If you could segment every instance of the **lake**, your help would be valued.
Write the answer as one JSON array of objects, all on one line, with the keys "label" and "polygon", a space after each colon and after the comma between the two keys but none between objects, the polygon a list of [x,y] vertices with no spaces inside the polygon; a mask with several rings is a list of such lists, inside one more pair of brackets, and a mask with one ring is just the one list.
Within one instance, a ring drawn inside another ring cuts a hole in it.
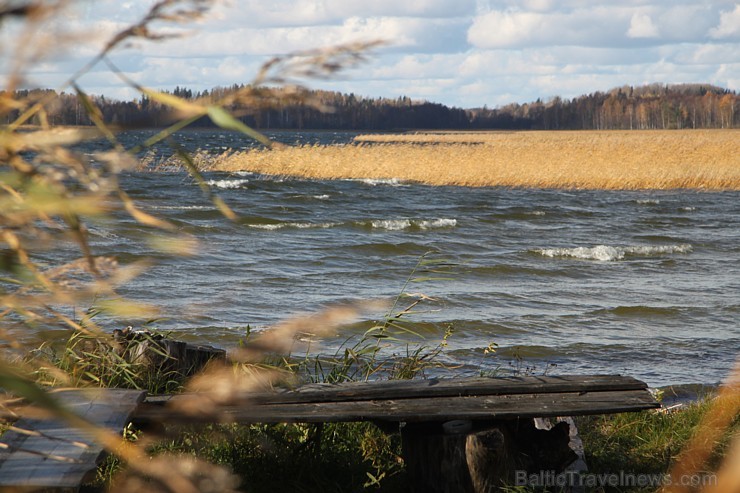
[{"label": "lake", "polygon": [[[141,228],[128,218],[116,224],[103,222],[89,225],[95,254],[115,256],[124,264],[152,255],[160,261],[120,292],[129,298],[159,304],[169,316],[155,326],[175,332],[178,338],[232,348],[244,334],[247,326],[259,331],[288,316],[349,300],[396,297],[421,256],[428,252],[452,265],[444,279],[412,284],[408,289],[436,299],[411,318],[425,345],[436,345],[447,326],[455,329],[443,360],[459,366],[458,373],[475,374],[481,371],[526,371],[534,373],[623,373],[642,379],[652,386],[688,383],[715,383],[726,377],[740,349],[740,192],[662,191],[614,191],[433,187],[394,180],[318,181],[240,173],[207,173],[206,180],[240,217],[235,223],[224,219],[185,172],[129,173],[122,178],[123,186],[144,210],[173,222],[181,232],[197,237],[201,246],[197,257],[163,258],[144,243]],[[177,140],[188,148],[219,152],[252,146],[244,136],[221,131],[192,131],[179,134]],[[274,138],[290,143],[347,143],[352,133],[279,133]],[[368,320],[322,342],[316,350],[332,353],[350,335],[368,328]],[[123,137],[134,143],[145,133],[139,132]],[[492,343],[499,345],[495,354],[484,351]],[[156,150],[161,156],[172,152],[163,147]]]}]

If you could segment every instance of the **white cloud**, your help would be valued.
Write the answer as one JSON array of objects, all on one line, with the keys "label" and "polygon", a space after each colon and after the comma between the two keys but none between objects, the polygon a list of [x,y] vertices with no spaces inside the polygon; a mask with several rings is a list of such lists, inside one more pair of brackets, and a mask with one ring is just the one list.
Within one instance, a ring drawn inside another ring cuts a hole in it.
[{"label": "white cloud", "polygon": [[251,56],[261,56],[268,57],[351,42],[362,41],[382,40],[388,43],[386,51],[445,52],[465,49],[465,25],[458,20],[436,19],[422,19],[407,17],[376,17],[370,18],[348,17],[340,25],[258,28],[235,27],[227,29],[203,30],[193,36],[187,36],[170,43],[147,43],[144,47],[145,52],[152,56],[192,57]]},{"label": "white cloud", "polygon": [[[125,73],[146,86],[169,89],[178,85],[200,90],[250,81],[262,63],[271,56],[341,43],[382,38],[393,44],[378,50],[368,63],[333,80],[312,82],[310,87],[333,89],[373,97],[409,97],[465,107],[523,102],[559,95],[566,98],[619,86],[656,82],[708,82],[740,90],[740,6],[736,0],[442,0],[229,0],[216,3],[213,13],[182,39],[158,43],[140,40],[115,50],[110,56]],[[30,74],[34,84],[53,88],[93,56],[111,35],[141,18],[156,0],[74,2],[76,10],[58,21],[58,29],[86,32],[88,37],[61,50]],[[102,64],[80,81],[89,92],[121,97],[133,93]],[[0,83],[11,66],[13,34],[7,22],[0,27]]]},{"label": "white cloud", "polygon": [[541,14],[532,12],[512,12],[492,11],[476,18],[473,23],[468,33],[468,41],[477,48],[502,48],[518,46],[524,46],[536,40],[537,35],[544,28],[545,16]]},{"label": "white cloud", "polygon": [[468,41],[477,48],[489,49],[504,48],[518,48],[532,46],[570,45],[591,46],[605,46],[623,42],[624,34],[628,29],[631,14],[628,9],[620,7],[597,7],[561,12],[533,12],[508,10],[504,11],[494,10],[475,18],[468,32]]},{"label": "white cloud", "polygon": [[328,8],[343,17],[349,15],[372,16],[387,16],[427,18],[447,18],[461,16],[468,16],[474,13],[476,4],[474,0],[402,0],[327,0]]},{"label": "white cloud", "polygon": [[468,17],[475,12],[475,0],[403,0],[318,0],[309,2],[304,0],[275,0],[268,2],[261,0],[243,0],[217,6],[215,14],[222,21],[239,24],[244,27],[285,27],[330,25],[341,24],[347,17],[393,17],[402,18],[406,17],[428,19],[436,18],[447,19],[458,17]]},{"label": "white cloud", "polygon": [[714,27],[710,34],[714,37],[734,36],[740,32],[740,5],[732,11],[722,12],[720,21],[720,5],[703,3],[699,4],[679,1],[670,4],[656,0],[628,2],[570,2],[568,7],[558,4],[558,8],[542,9],[523,10],[519,8],[510,8],[486,11],[475,17],[468,32],[468,41],[477,48],[492,49],[558,45],[620,47],[638,47],[668,42],[705,42],[708,30]]},{"label": "white cloud", "polygon": [[720,23],[717,27],[710,30],[709,35],[715,39],[740,39],[740,3],[731,11],[723,11],[720,16]]},{"label": "white cloud", "polygon": [[699,44],[687,46],[682,46],[680,49],[674,50],[673,58],[677,64],[686,65],[715,65],[731,63],[740,64],[740,50],[736,44],[726,43],[721,44]]},{"label": "white cloud", "polygon": [[706,42],[706,32],[716,24],[719,18],[718,7],[703,3],[678,5],[662,8],[654,8],[650,10],[651,20],[659,30],[663,42]]},{"label": "white cloud", "polygon": [[552,0],[525,0],[521,3],[523,3],[524,9],[539,12],[545,12],[553,10],[555,6],[555,2]]},{"label": "white cloud", "polygon": [[376,79],[431,79],[435,78],[442,79],[447,79],[456,77],[459,73],[459,67],[465,55],[455,55],[404,55],[394,63],[389,63],[383,64],[374,68],[369,71],[364,71],[366,75]]},{"label": "white cloud", "polygon": [[659,36],[658,28],[654,25],[650,16],[646,14],[637,14],[637,13],[632,16],[629,28],[626,35],[631,38],[654,38]]}]

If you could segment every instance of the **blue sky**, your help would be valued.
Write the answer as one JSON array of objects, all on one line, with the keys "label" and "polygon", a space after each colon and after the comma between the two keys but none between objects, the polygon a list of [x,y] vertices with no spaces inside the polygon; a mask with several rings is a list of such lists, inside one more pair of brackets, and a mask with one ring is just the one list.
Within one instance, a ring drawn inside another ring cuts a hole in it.
[{"label": "blue sky", "polygon": [[[369,62],[330,81],[310,81],[308,87],[343,91],[371,97],[411,97],[460,107],[495,106],[557,96],[570,97],[624,85],[638,85],[655,82],[676,83],[706,82],[740,91],[740,1],[673,0],[314,0],[226,0],[216,1],[206,17],[189,28],[182,39],[157,43],[142,41],[118,49],[110,56],[129,77],[152,88],[171,89],[178,85],[197,90],[251,81],[260,65],[273,55],[355,41],[382,39],[388,44],[374,52]],[[144,0],[96,0],[78,2],[74,8],[52,20],[46,32],[87,33],[34,65],[27,78],[28,86],[56,87],[76,68],[82,66],[113,33],[138,20],[155,2]],[[87,91],[125,100],[136,94],[101,65],[80,81]],[[18,28],[6,22],[0,34],[0,82],[10,72]]]}]

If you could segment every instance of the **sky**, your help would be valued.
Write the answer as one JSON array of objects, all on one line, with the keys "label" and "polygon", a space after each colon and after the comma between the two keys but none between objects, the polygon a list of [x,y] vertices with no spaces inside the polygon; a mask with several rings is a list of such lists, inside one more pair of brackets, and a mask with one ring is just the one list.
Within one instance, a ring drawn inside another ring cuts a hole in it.
[{"label": "sky", "polygon": [[[177,86],[198,90],[251,82],[262,64],[275,55],[357,41],[382,40],[387,44],[373,51],[367,62],[330,80],[307,81],[308,88],[335,90],[360,96],[397,98],[403,96],[464,108],[500,106],[561,97],[568,98],[621,86],[654,83],[709,83],[736,91],[740,90],[740,2],[730,0],[317,0],[217,0],[205,18],[189,26],[182,38],[163,42],[140,41],[117,49],[109,56],[128,77],[147,87],[170,90]],[[82,0],[75,8],[51,21],[46,33],[88,33],[83,37],[33,64],[26,85],[55,88],[92,57],[114,33],[139,20],[155,2],[150,0]],[[133,99],[137,94],[112,73],[101,63],[79,81],[87,92],[119,99]],[[17,26],[6,21],[0,28],[0,83],[5,79],[12,65],[14,39],[20,39]]]}]

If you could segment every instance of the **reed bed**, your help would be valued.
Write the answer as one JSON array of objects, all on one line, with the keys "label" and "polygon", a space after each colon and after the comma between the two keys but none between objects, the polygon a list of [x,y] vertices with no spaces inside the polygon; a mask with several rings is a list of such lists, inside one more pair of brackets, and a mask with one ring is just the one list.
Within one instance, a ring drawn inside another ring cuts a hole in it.
[{"label": "reed bed", "polygon": [[434,185],[491,186],[584,189],[681,189],[740,190],[740,130],[600,131],[437,133],[360,136],[356,144],[343,146],[304,146],[236,152],[209,169],[223,171],[249,171],[274,175],[296,176],[318,179],[398,179]]}]

